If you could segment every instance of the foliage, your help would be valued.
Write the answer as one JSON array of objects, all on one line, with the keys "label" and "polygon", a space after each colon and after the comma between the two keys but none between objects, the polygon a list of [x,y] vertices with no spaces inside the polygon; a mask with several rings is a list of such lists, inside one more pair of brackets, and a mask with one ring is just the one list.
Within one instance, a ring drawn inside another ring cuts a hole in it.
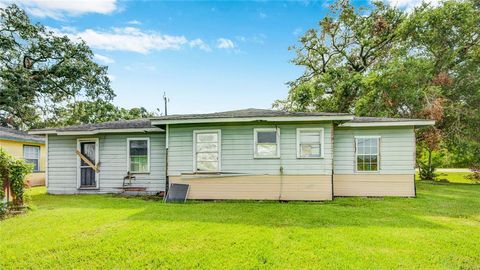
[{"label": "foliage", "polygon": [[65,107],[57,108],[53,117],[50,118],[45,121],[36,123],[32,126],[33,128],[56,127],[72,125],[96,123],[103,122],[121,120],[119,119],[127,120],[151,117],[157,115],[153,112],[149,112],[143,107],[128,109],[118,107],[107,101],[101,100],[95,100],[93,101],[80,101],[68,104]]},{"label": "foliage", "polygon": [[[480,185],[417,182],[417,198],[337,198],[333,201],[320,203],[292,202],[288,203],[268,202],[191,202],[180,205],[166,204],[134,198],[127,199],[105,195],[53,196],[45,194],[45,188],[33,188],[32,202],[37,210],[22,217],[3,221],[0,225],[0,263],[3,269],[63,269],[67,268],[84,269],[143,269],[147,268],[164,269],[327,269],[475,269],[480,263],[480,226],[478,226],[480,206]],[[49,251],[55,251],[55,255],[47,256]]]},{"label": "foliage", "polygon": [[480,164],[476,164],[478,165],[471,166],[470,169],[472,172],[473,173],[465,177],[468,179],[475,182],[480,183]]},{"label": "foliage", "polygon": [[373,116],[435,119],[442,136],[442,145],[458,156],[457,160],[466,160],[471,164],[480,161],[480,105],[480,8],[474,0],[451,0],[443,1],[437,6],[423,5],[408,13],[381,3],[376,3],[369,9],[356,10],[348,1],[339,0],[331,8],[332,13],[321,20],[318,29],[308,30],[300,40],[300,45],[293,47],[298,54],[293,63],[305,68],[305,73],[292,83],[287,99],[275,102],[274,106],[283,110],[349,112],[361,116]]},{"label": "foliage", "polygon": [[7,159],[7,153],[0,146],[0,219],[3,217],[6,211],[5,194],[4,190],[5,190],[6,183],[4,180],[8,175],[8,163],[9,159]]},{"label": "foliage", "polygon": [[419,176],[421,180],[436,180],[438,175],[438,174],[435,173],[435,169],[436,170],[438,165],[434,163],[427,164],[429,163],[419,160],[417,160],[417,165],[419,169]]},{"label": "foliage", "polygon": [[114,96],[107,73],[107,67],[96,64],[93,60],[93,54],[84,41],[72,41],[66,36],[58,36],[51,30],[39,24],[33,24],[24,11],[14,4],[4,8],[0,8],[0,125],[9,125],[15,127],[29,127],[43,118],[50,117],[58,107],[78,99],[87,100],[103,100],[110,101]]},{"label": "foliage", "polygon": [[419,140],[417,140],[417,145],[419,146],[416,151],[424,149],[424,153],[426,153],[426,157],[422,158],[423,157],[417,158],[417,163],[420,173],[420,180],[435,180],[437,175],[435,174],[435,170],[440,164],[438,158],[434,160],[433,157],[434,157],[433,152],[439,150],[442,138],[440,130],[439,130],[434,127],[426,129],[419,131]]},{"label": "foliage", "polygon": [[0,148],[0,177],[5,186],[9,186],[12,193],[13,201],[13,205],[23,205],[24,199],[25,178],[27,174],[32,172],[33,168],[32,164],[28,164],[23,160],[14,158],[10,155],[2,148]]},{"label": "foliage", "polygon": [[288,99],[284,101],[277,101],[276,106],[288,110],[316,110],[338,112],[354,112],[355,102],[364,93],[365,75],[377,64],[387,60],[389,54],[399,37],[398,28],[406,17],[402,12],[380,2],[373,3],[375,7],[367,16],[363,10],[356,12],[353,6],[346,1],[337,1],[331,8],[332,14],[322,19],[319,23],[320,29],[309,29],[300,40],[301,45],[291,47],[297,52],[297,56],[292,62],[297,65],[305,67],[305,73],[295,81],[290,83],[291,87]]},{"label": "foliage", "polygon": [[25,185],[25,178],[27,174],[33,172],[33,165],[27,163],[23,160],[19,159],[13,159],[10,165],[10,172],[9,176],[10,186],[14,199],[13,203],[16,205],[23,205],[25,197],[24,195]]}]

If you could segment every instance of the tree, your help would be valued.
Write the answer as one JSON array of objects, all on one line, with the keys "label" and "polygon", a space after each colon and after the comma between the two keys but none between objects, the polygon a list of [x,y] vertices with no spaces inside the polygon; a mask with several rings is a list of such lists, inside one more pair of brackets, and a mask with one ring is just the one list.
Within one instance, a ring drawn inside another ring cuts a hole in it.
[{"label": "tree", "polygon": [[297,56],[292,62],[297,65],[305,67],[305,72],[301,77],[290,83],[291,88],[289,96],[286,100],[276,102],[275,106],[283,109],[294,110],[318,110],[336,112],[354,112],[356,99],[363,94],[365,78],[374,65],[388,60],[391,49],[396,45],[396,41],[400,38],[398,29],[406,16],[400,11],[380,2],[375,2],[373,10],[364,10],[356,11],[348,1],[339,1],[332,6],[330,15],[319,21],[320,30],[310,29],[300,39],[300,46],[294,46],[290,49],[296,50]]},{"label": "tree", "polygon": [[153,112],[149,112],[143,107],[128,109],[118,107],[107,101],[101,100],[95,100],[91,101],[79,101],[74,103],[70,103],[63,107],[55,109],[54,116],[44,121],[36,123],[31,127],[36,128],[57,127],[73,125],[86,124],[120,120],[120,119],[127,120],[152,117],[157,115]]},{"label": "tree", "polygon": [[435,7],[424,4],[409,13],[404,12],[380,3],[375,3],[370,9],[356,10],[346,1],[339,1],[332,8],[332,14],[321,20],[319,30],[309,30],[300,40],[301,46],[296,47],[297,56],[292,62],[305,68],[305,73],[298,79],[290,83],[291,87],[287,99],[278,101],[273,105],[279,108],[290,110],[300,110],[348,112],[361,116],[374,116],[420,118],[435,119],[437,128],[442,136],[442,144],[458,155],[468,154],[471,163],[480,160],[480,89],[480,9],[474,0],[461,1],[448,0]]},{"label": "tree", "polygon": [[93,60],[93,54],[84,41],[73,42],[66,36],[58,36],[40,24],[32,24],[25,12],[14,4],[4,8],[0,8],[0,125],[9,125],[17,128],[22,127],[29,127],[43,117],[51,117],[55,110],[64,105],[77,99],[111,101],[115,95],[110,86],[110,81],[107,75],[107,67],[96,64]]}]

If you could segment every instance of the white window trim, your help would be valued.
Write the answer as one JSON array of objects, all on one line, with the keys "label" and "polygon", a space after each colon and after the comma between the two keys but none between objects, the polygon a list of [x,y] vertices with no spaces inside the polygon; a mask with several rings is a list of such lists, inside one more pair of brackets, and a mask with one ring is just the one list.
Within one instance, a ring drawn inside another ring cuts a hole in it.
[{"label": "white window trim", "polygon": [[[217,129],[213,130],[194,130],[193,133],[193,168],[193,173],[217,173],[221,172],[221,159],[222,161],[221,154],[222,143],[221,136],[221,131],[220,129]],[[216,171],[206,171],[198,172],[197,169],[196,159],[197,153],[196,148],[196,143],[197,134],[201,134],[203,133],[217,133],[218,135],[218,170]]]},{"label": "white window trim", "polygon": [[[280,128],[254,128],[254,142],[253,146],[254,156],[255,159],[275,159],[280,158]],[[272,156],[258,156],[257,153],[257,133],[260,132],[264,132],[267,131],[276,131],[276,137],[277,151],[276,155]]]},{"label": "white window trim", "polygon": [[[355,165],[354,171],[357,173],[376,173],[380,172],[380,159],[381,161],[380,152],[380,142],[381,136],[355,136],[354,139],[355,140],[354,147],[355,145],[354,154],[354,160],[355,158],[354,167]],[[358,146],[358,139],[377,139],[377,170],[373,171],[364,171],[358,170],[357,157],[358,159],[358,150],[357,152]]]},{"label": "white window trim", "polygon": [[[320,159],[324,158],[324,128],[297,128],[296,131],[296,145],[297,155],[297,159]],[[303,131],[312,131],[321,132],[320,143],[321,144],[320,151],[320,157],[303,157],[301,156],[300,143],[300,133]]]},{"label": "white window trim", "polygon": [[[129,172],[133,174],[146,174],[150,173],[150,161],[151,157],[150,148],[150,138],[148,137],[129,137],[131,138],[127,138],[127,172]],[[147,171],[142,171],[134,172],[130,171],[131,166],[130,161],[131,163],[130,156],[130,141],[134,141],[137,140],[146,140],[147,142]]]},{"label": "white window trim", "polygon": [[[81,187],[81,173],[80,171],[81,159],[77,154],[77,189],[98,189],[100,180],[98,172],[95,172],[95,176],[96,186],[95,188],[89,188]],[[80,143],[83,142],[95,142],[95,158],[96,164],[93,164],[97,166],[99,162],[99,139],[97,138],[80,138],[82,139],[77,139],[77,151],[81,151],[80,147]]]},{"label": "white window trim", "polygon": [[25,158],[25,147],[33,147],[38,148],[38,155],[36,159],[38,160],[38,170],[33,170],[32,173],[37,173],[42,171],[41,168],[41,161],[40,163],[41,155],[41,147],[38,145],[24,144],[22,149],[23,151],[23,159],[25,160],[28,158]]}]

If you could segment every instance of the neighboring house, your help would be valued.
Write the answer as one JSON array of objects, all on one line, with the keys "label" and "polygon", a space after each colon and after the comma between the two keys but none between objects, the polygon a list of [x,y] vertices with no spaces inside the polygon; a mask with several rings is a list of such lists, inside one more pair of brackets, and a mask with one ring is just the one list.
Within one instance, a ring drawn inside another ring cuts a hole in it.
[{"label": "neighboring house", "polygon": [[9,128],[0,127],[0,147],[4,149],[9,154],[18,159],[24,159],[25,161],[34,165],[34,169],[33,173],[29,174],[26,179],[30,186],[34,186],[45,185],[45,163],[46,159],[45,138],[42,136],[31,135],[25,132]]},{"label": "neighboring house", "polygon": [[335,196],[415,196],[414,170],[415,164],[415,127],[433,125],[435,121],[415,119],[367,118],[338,113],[307,113],[252,109],[207,114],[175,115],[138,120],[110,122],[53,129],[33,130],[31,134],[46,134],[48,143],[48,192],[56,194],[97,193],[115,193],[124,191],[123,181],[128,172],[135,177],[132,186],[143,188],[146,193],[164,192],[169,183],[185,183],[190,185],[188,199],[245,199],[268,200],[330,200]]}]

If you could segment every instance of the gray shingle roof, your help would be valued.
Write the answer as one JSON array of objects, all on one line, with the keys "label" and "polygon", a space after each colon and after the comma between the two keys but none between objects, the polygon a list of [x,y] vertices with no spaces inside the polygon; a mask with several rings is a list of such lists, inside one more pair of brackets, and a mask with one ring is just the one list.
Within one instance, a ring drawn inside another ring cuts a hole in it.
[{"label": "gray shingle roof", "polygon": [[[58,128],[41,129],[33,130],[36,134],[46,133],[50,131],[59,132],[92,131],[101,130],[132,129],[155,128],[151,123],[151,120],[180,120],[212,119],[227,118],[244,118],[267,117],[294,117],[337,116],[341,117],[346,116],[347,118],[342,118],[346,120],[351,115],[347,113],[307,112],[289,112],[274,110],[249,108],[249,109],[238,110],[201,114],[180,114],[156,117],[149,119],[123,120],[99,123],[70,126]],[[388,122],[423,121],[420,119],[391,118],[364,117],[356,117],[348,123],[365,123]]]},{"label": "gray shingle roof", "polygon": [[246,109],[220,112],[201,114],[181,114],[164,116],[151,118],[157,120],[174,120],[197,119],[203,119],[226,118],[237,118],[260,117],[291,117],[314,116],[347,116],[350,114],[344,113],[337,113],[315,112],[288,112],[275,110],[261,109],[250,108]]},{"label": "gray shingle roof", "polygon": [[150,119],[136,119],[134,120],[125,120],[113,121],[91,124],[86,124],[70,126],[57,128],[37,129],[32,131],[38,132],[45,131],[55,131],[59,132],[74,131],[90,131],[106,129],[131,129],[152,128]]},{"label": "gray shingle roof", "polygon": [[0,139],[15,141],[27,142],[40,143],[45,143],[45,138],[41,136],[31,135],[25,132],[9,128],[4,127],[0,127]]}]

